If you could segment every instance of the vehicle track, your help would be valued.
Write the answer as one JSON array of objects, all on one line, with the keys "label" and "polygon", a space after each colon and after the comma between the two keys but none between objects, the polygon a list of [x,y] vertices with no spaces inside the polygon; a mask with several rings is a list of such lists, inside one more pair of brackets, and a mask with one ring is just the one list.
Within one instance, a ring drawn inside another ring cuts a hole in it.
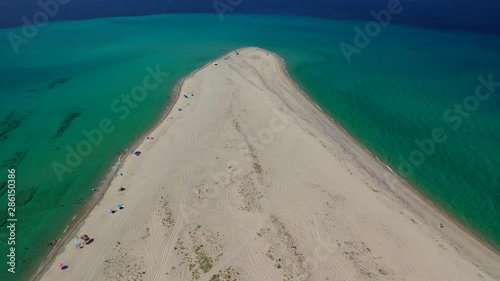
[{"label": "vehicle track", "polygon": [[[208,160],[208,150],[202,150],[202,152],[194,151],[198,140],[200,139],[198,133],[194,132],[193,131],[190,139],[191,143],[190,148],[185,159],[192,162],[183,172],[183,188],[177,214],[173,229],[161,254],[158,270],[153,275],[153,279],[149,280],[160,281],[164,270],[171,262],[175,254],[173,248],[178,238],[181,231],[184,227],[186,223],[185,220],[187,214],[185,214],[185,208],[189,208],[188,199],[188,195],[194,185],[195,187],[194,179],[197,178],[194,170],[197,160],[201,158],[204,160]],[[227,129],[230,113],[228,109],[224,114],[223,120],[218,127],[215,135],[216,147],[220,147],[220,145],[223,140],[224,133]],[[198,176],[203,173],[204,169],[201,169],[197,174]],[[199,102],[203,102],[202,98]]]},{"label": "vehicle track", "polygon": [[[185,215],[184,210],[184,206],[188,206],[187,203],[187,196],[189,191],[192,186],[192,182],[194,178],[194,163],[191,165],[186,165],[187,168],[182,171],[183,178],[182,183],[183,187],[177,214],[174,224],[174,228],[168,238],[162,252],[161,252],[159,265],[151,280],[160,281],[162,277],[162,274],[165,268],[169,263],[171,259],[170,256],[174,255],[173,247],[181,231],[184,226],[184,221]],[[194,159],[195,152],[193,147],[196,146],[197,134],[193,131],[190,139],[191,143],[190,149],[186,152],[188,160]]]},{"label": "vehicle track", "polygon": [[[326,241],[318,230],[314,225],[318,225],[315,216],[313,216],[309,207],[304,197],[304,193],[303,189],[299,189],[298,196],[299,201],[304,210],[304,212],[312,223],[311,232],[313,236],[315,241],[321,242],[322,241]],[[333,261],[334,266],[337,270],[344,280],[352,280],[342,264],[342,263],[337,260],[333,251],[329,251],[329,256]],[[323,247],[329,247],[329,245],[320,245]],[[341,209],[345,212],[344,208]],[[345,217],[344,215],[341,217]]]},{"label": "vehicle track", "polygon": [[284,180],[286,176],[290,173],[291,160],[293,156],[293,149],[297,143],[297,137],[293,142],[292,146],[288,154],[287,161],[285,161],[286,169],[283,170],[287,171],[286,175],[282,176],[280,181],[278,193],[272,201],[272,206],[270,206],[268,211],[264,213],[260,219],[256,221],[253,225],[249,226],[240,238],[236,240],[235,244],[227,248],[230,250],[226,250],[222,257],[214,266],[211,270],[202,276],[199,280],[202,281],[207,281],[214,274],[232,261],[236,255],[242,251],[243,251],[247,243],[262,227],[269,218],[269,216],[274,208],[280,200],[285,189],[284,184],[285,186]]},{"label": "vehicle track", "polygon": [[[118,225],[118,229],[114,232],[107,236],[106,240],[102,243],[103,247],[101,247],[97,255],[92,261],[90,265],[86,267],[86,269],[80,280],[94,280],[90,278],[91,274],[95,273],[97,266],[102,264],[102,258],[105,253],[109,253],[111,249],[110,249],[118,237],[128,227],[130,222],[124,218],[121,218],[122,222]],[[142,195],[136,205],[131,207],[126,207],[136,211],[141,205],[145,205],[148,200],[146,201],[147,193],[141,193]],[[154,174],[155,176],[151,178],[145,186],[150,188],[157,179],[157,176],[162,172],[163,166],[161,164]],[[166,159],[163,163],[167,163]]]}]

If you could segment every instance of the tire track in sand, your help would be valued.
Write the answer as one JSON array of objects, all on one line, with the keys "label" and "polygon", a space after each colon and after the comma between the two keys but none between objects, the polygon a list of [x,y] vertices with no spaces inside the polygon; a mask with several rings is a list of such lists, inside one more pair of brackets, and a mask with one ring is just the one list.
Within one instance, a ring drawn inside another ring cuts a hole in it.
[{"label": "tire track in sand", "polygon": [[293,149],[296,145],[299,139],[295,138],[293,142],[290,150],[288,154],[287,161],[285,161],[283,166],[288,167],[285,169],[286,173],[280,179],[279,189],[275,197],[271,202],[273,204],[269,207],[268,211],[263,214],[261,218],[257,220],[254,224],[246,228],[245,232],[241,235],[239,239],[236,239],[234,245],[233,245],[227,249],[219,261],[206,273],[198,281],[208,281],[217,271],[221,269],[232,261],[238,253],[242,252],[244,248],[248,242],[263,226],[268,219],[273,209],[279,202],[285,189],[285,184],[284,180],[290,173],[291,161],[294,154]]},{"label": "tire track in sand", "polygon": [[[194,172],[194,167],[196,163],[192,163],[192,165],[187,165],[188,169],[185,170],[183,174],[183,188],[176,218],[174,225],[174,229],[170,235],[165,246],[161,254],[159,268],[150,280],[156,281],[160,281],[164,270],[171,262],[176,253],[173,249],[181,231],[185,225],[184,219],[190,214],[185,214],[185,209],[189,208],[189,205],[187,201],[189,192],[194,185],[193,180],[195,179]],[[196,152],[194,148],[197,143],[198,135],[196,132],[192,132],[191,139],[191,144],[188,155],[185,159],[191,160],[192,162],[197,161],[202,157],[202,159],[207,159],[208,150],[203,150],[203,153]],[[220,147],[221,142],[227,127],[229,116],[229,110],[225,112],[225,113],[219,125],[216,130],[216,138],[215,138],[217,145],[216,147]],[[202,168],[198,174],[203,172]]]},{"label": "tire track in sand", "polygon": [[[308,204],[305,199],[304,190],[301,188],[298,193],[298,199],[300,204],[304,210],[304,213],[307,215],[308,219],[312,224],[310,228],[312,231],[310,232],[314,238],[314,240],[320,243],[323,248],[327,248],[330,246],[322,242],[326,241],[318,230],[316,226],[318,223],[316,219],[312,214]],[[328,252],[328,259],[332,259],[334,266],[342,277],[343,280],[353,280],[349,276],[344,267],[337,259],[334,254],[331,250],[327,250]],[[341,206],[341,212],[345,212],[344,206]],[[345,218],[345,214],[340,217]],[[342,218],[341,222],[345,221]],[[320,262],[316,260],[317,264]]]},{"label": "tire track in sand", "polygon": [[[183,186],[180,201],[176,218],[174,225],[174,228],[167,241],[161,253],[160,260],[158,267],[151,280],[160,281],[162,277],[163,270],[168,264],[170,260],[170,256],[174,254],[173,247],[174,243],[178,237],[181,231],[184,226],[184,206],[187,206],[186,201],[188,193],[192,185],[194,170],[194,165],[186,165],[187,168],[183,170],[183,178],[182,182]],[[191,144],[190,148],[186,154],[189,156],[185,159],[193,160],[195,159],[194,154],[195,156],[194,145],[196,144],[197,136],[196,132],[192,132],[191,139]]]},{"label": "tire track in sand", "polygon": [[[102,264],[102,258],[105,253],[111,252],[110,249],[118,237],[122,233],[129,227],[129,221],[125,218],[121,218],[121,222],[116,230],[111,234],[105,237],[108,237],[103,244],[104,245],[100,250],[97,255],[92,261],[91,266],[87,266],[85,271],[80,280],[94,280],[90,278],[91,274],[95,272],[97,266]],[[159,178],[158,176],[162,171],[164,165],[160,165],[158,169],[155,171],[154,175],[148,182],[145,186],[147,188],[153,186],[154,182]],[[145,191],[140,198],[140,199],[132,209],[131,207],[131,211],[140,209],[140,206],[144,206],[150,200],[146,200],[147,194]],[[162,163],[164,164],[168,161],[166,160]]]}]

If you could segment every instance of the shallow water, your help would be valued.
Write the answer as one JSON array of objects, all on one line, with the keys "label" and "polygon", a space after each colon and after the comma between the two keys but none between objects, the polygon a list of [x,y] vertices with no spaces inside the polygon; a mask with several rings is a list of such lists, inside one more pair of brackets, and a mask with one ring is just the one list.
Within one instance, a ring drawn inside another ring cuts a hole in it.
[{"label": "shallow water", "polygon": [[[17,179],[16,199],[18,272],[15,280],[25,277],[50,250],[46,243],[59,236],[87,199],[116,156],[160,117],[166,106],[172,89],[178,79],[223,54],[243,46],[259,46],[276,52],[286,60],[290,74],[320,106],[383,161],[416,185],[419,190],[496,246],[500,246],[500,176],[498,172],[500,157],[498,146],[500,139],[500,87],[475,105],[468,104],[467,116],[454,112],[454,105],[470,102],[481,76],[486,78],[491,74],[494,81],[500,81],[500,40],[499,36],[452,31],[438,31],[390,25],[347,62],[339,46],[341,42],[353,43],[355,25],[364,28],[365,22],[332,20],[290,16],[226,15],[222,23],[217,15],[197,15],[180,14],[122,18],[109,18],[72,22],[54,22],[40,29],[36,37],[19,46],[19,52],[16,56],[9,45],[0,45],[0,164],[2,171],[1,183],[7,176],[7,168],[15,168]],[[417,144],[433,137],[433,130],[442,128],[447,140],[420,148]],[[0,190],[0,224],[6,221],[7,193],[5,187]],[[142,94],[143,78],[155,72],[157,79],[151,80],[154,85]],[[3,39],[11,32],[20,33],[20,29],[2,29],[0,35]],[[133,94],[141,97],[139,102],[127,102],[126,96]],[[0,274],[2,281],[12,277],[3,270]],[[2,225],[1,239],[7,239],[6,227]],[[3,257],[8,250],[3,244],[0,249]]]}]

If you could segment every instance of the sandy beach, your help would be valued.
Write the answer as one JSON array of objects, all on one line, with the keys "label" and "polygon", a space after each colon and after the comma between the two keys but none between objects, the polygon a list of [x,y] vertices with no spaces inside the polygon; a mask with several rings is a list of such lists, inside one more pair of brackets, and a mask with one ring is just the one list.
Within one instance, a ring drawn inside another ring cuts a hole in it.
[{"label": "sandy beach", "polygon": [[[443,280],[500,280],[500,257],[423,199],[336,125],[312,103],[288,76],[282,60],[274,54],[265,50],[249,47],[230,53],[188,76],[179,85],[179,96],[168,115],[136,149],[142,154],[128,156],[119,171],[101,200],[79,226],[79,235],[88,234],[94,242],[81,248],[75,246],[75,239],[68,239],[36,280],[150,280],[201,280],[205,281],[230,280],[416,280]],[[60,263],[69,266],[64,271],[56,267]],[[123,209],[117,210],[117,204],[123,204]],[[111,207],[117,212],[108,213]]]}]

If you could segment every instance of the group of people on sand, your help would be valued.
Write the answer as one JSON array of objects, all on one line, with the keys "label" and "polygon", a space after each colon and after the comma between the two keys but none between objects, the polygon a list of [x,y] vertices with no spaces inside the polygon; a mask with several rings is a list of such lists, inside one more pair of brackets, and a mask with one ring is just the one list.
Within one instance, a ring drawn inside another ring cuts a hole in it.
[{"label": "group of people on sand", "polygon": [[[86,234],[81,235],[80,237],[76,236],[75,246],[81,249],[86,245],[92,244],[91,243],[95,240]],[[62,264],[64,263],[60,263],[56,266],[60,269],[64,270],[68,268],[68,265]],[[56,245],[58,241],[54,240],[47,244],[52,246]],[[124,208],[123,204],[117,204],[116,208],[120,210]],[[111,208],[110,208],[108,212],[113,213],[117,211]],[[123,190],[125,190],[124,187]]]},{"label": "group of people on sand", "polygon": [[[84,234],[80,237],[76,236],[75,246],[81,249],[86,245],[88,245],[92,243],[94,239],[89,236],[90,235]],[[112,208],[108,208],[108,212],[114,214],[117,210],[121,210],[124,209],[124,205],[120,203],[116,205],[116,210]],[[59,269],[66,270],[69,266],[62,263],[60,263],[56,265]],[[48,245],[53,246],[55,246],[58,242],[59,241],[55,239],[55,240],[49,242]],[[122,192],[126,190],[124,187],[120,187],[117,191]],[[148,135],[145,139],[154,139],[154,138]],[[123,154],[127,151],[126,150],[125,150],[119,154]],[[122,176],[123,176],[123,173],[119,172],[118,174]],[[95,187],[92,191],[96,191]]]},{"label": "group of people on sand", "polygon": [[77,240],[75,241],[75,245],[80,248],[80,249],[84,247],[84,245],[88,245],[93,242],[93,238],[92,240],[87,234],[85,234],[80,237],[76,236]]},{"label": "group of people on sand", "polygon": [[112,208],[109,208],[108,211],[109,213],[113,214],[118,210],[122,210],[124,207],[124,205],[122,204],[117,204],[116,207],[117,210],[116,210]]},{"label": "group of people on sand", "polygon": [[[89,245],[90,244],[95,240],[86,234],[81,235],[83,236],[76,236],[75,246],[79,248],[79,249],[83,249],[85,245]],[[58,263],[57,266],[57,268],[64,270],[66,270],[69,266],[63,263]],[[56,245],[58,241],[56,240],[54,240],[47,244],[53,246],[55,246]],[[117,208],[121,209],[123,208],[123,204],[119,204],[118,206],[117,204]]]}]

